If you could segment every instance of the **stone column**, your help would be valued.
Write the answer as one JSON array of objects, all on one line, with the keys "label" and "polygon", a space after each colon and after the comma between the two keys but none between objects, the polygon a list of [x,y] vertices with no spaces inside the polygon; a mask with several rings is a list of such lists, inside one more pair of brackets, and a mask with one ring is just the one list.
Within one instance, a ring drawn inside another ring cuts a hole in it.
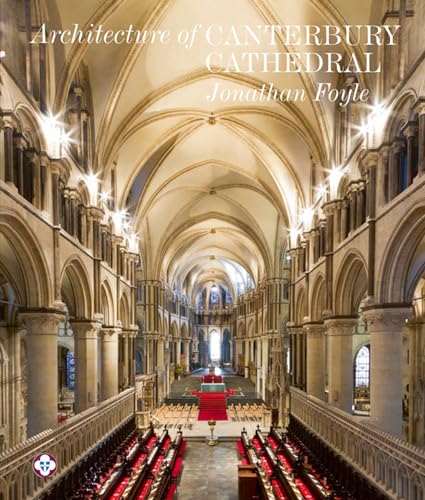
[{"label": "stone column", "polygon": [[136,342],[136,338],[138,331],[137,326],[135,326],[135,328],[130,331],[130,348],[129,371],[129,384],[132,386],[136,385],[135,384],[136,370],[136,357],[135,353],[136,351],[135,346]]},{"label": "stone column", "polygon": [[343,199],[341,203],[341,237],[340,241],[343,241],[346,237],[348,233],[347,228],[347,212],[349,208],[349,203],[347,199]]},{"label": "stone column", "polygon": [[371,421],[383,430],[398,436],[402,436],[402,399],[403,395],[402,380],[402,329],[406,322],[411,316],[411,307],[406,307],[364,309],[363,314],[367,322],[371,338]]},{"label": "stone column", "polygon": [[130,333],[128,330],[123,330],[121,335],[122,349],[122,363],[120,367],[120,386],[124,387],[128,387],[129,383],[128,375],[129,371],[129,355]]},{"label": "stone column", "polygon": [[416,124],[410,122],[405,131],[405,135],[407,143],[407,186],[411,185],[413,180],[414,174],[414,166],[415,168],[414,162],[415,158],[414,157],[414,151],[416,128]]},{"label": "stone column", "polygon": [[23,323],[26,331],[25,340],[27,350],[28,368],[27,376],[28,384],[28,437],[33,436],[51,427],[57,423],[58,374],[58,363],[57,340],[59,323],[65,320],[65,316],[55,311],[49,312],[34,312],[22,312],[19,317]]},{"label": "stone column", "polygon": [[421,101],[417,107],[417,111],[419,118],[419,124],[418,139],[419,144],[418,167],[418,177],[425,173],[425,102]]},{"label": "stone column", "polygon": [[295,386],[302,389],[305,385],[304,374],[304,343],[303,341],[304,331],[302,327],[294,328],[295,338],[295,348],[296,356],[295,360],[296,364],[295,381]]},{"label": "stone column", "polygon": [[261,395],[264,401],[266,400],[266,392],[268,379],[267,374],[268,369],[269,353],[268,351],[269,345],[267,337],[263,337],[262,342],[262,358],[261,365],[260,370],[261,368],[262,386],[262,391]]},{"label": "stone column", "polygon": [[100,333],[101,335],[101,368],[102,378],[101,382],[102,396],[102,400],[105,400],[117,394],[118,394],[118,373],[119,369],[118,358],[118,345],[119,335],[121,330],[118,328],[103,328]]},{"label": "stone column", "polygon": [[98,334],[101,324],[97,322],[83,320],[81,321],[74,321],[70,324],[74,332],[75,348],[76,377],[75,394],[75,412],[78,413],[96,405],[98,400],[98,379],[97,375],[98,371],[97,367],[98,361]]},{"label": "stone column", "polygon": [[357,322],[357,318],[344,318],[342,319],[330,319],[325,321],[328,339],[328,377],[329,403],[349,413],[352,413],[353,397],[353,339],[354,329]]},{"label": "stone column", "polygon": [[308,324],[303,327],[306,334],[307,348],[307,368],[306,373],[307,377],[306,384],[307,393],[317,397],[323,400],[325,393],[325,326],[322,324]]},{"label": "stone column", "polygon": [[20,135],[15,138],[16,158],[17,183],[18,192],[22,196],[24,196],[24,155],[25,141],[21,135]]},{"label": "stone column", "polygon": [[4,141],[5,163],[5,180],[8,185],[14,186],[14,177],[13,172],[14,168],[14,142],[13,138],[14,130],[10,123],[6,123],[4,130]]}]

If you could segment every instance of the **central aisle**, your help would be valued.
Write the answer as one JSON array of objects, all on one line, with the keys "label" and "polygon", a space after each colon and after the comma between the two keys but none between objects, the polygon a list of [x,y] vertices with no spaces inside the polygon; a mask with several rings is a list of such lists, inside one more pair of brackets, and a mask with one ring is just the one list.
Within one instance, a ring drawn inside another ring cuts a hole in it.
[{"label": "central aisle", "polygon": [[178,487],[178,494],[180,499],[189,500],[237,500],[238,495],[237,478],[237,469],[238,459],[236,451],[236,442],[219,443],[216,447],[210,447],[204,443],[196,442],[188,442],[184,459],[183,471],[180,484]]}]

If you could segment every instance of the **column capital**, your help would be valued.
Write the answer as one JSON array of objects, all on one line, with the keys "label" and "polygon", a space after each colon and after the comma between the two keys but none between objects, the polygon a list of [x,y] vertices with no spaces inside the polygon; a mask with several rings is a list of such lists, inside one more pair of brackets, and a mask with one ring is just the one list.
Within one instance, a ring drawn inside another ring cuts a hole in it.
[{"label": "column capital", "polygon": [[413,313],[411,305],[384,305],[363,309],[362,314],[367,322],[369,332],[372,333],[375,331],[401,331],[404,325],[412,319]]},{"label": "column capital", "polygon": [[367,171],[373,168],[376,168],[379,161],[379,153],[376,151],[367,151],[367,153],[363,156],[362,161],[362,163]]},{"label": "column capital", "polygon": [[289,327],[288,325],[287,327],[289,335],[296,335],[303,334],[304,332],[304,330],[302,326],[294,326],[296,325]]},{"label": "column capital", "polygon": [[424,99],[420,99],[415,103],[414,108],[415,112],[420,116],[425,115],[425,101]]},{"label": "column capital", "polygon": [[395,138],[391,145],[391,150],[395,153],[400,153],[403,149],[405,144],[404,143],[403,139],[399,138]]},{"label": "column capital", "polygon": [[19,313],[18,319],[23,325],[27,331],[27,335],[33,332],[37,334],[56,335],[59,323],[66,320],[65,314],[61,311],[45,309],[47,310],[29,310]]},{"label": "column capital", "polygon": [[403,133],[406,138],[413,137],[414,137],[416,132],[418,128],[417,123],[410,121],[406,123],[406,124],[403,128]]},{"label": "column capital", "polygon": [[303,325],[303,329],[307,334],[308,337],[315,338],[320,338],[324,335],[326,328],[324,324],[322,323],[307,323]]},{"label": "column capital", "polygon": [[114,336],[115,334],[119,336],[122,331],[120,327],[101,327],[99,332],[99,336],[102,338],[105,338]]},{"label": "column capital", "polygon": [[40,164],[40,156],[38,152],[35,148],[30,148],[32,149],[27,149],[25,152],[26,157],[28,160],[28,161],[38,165]]},{"label": "column capital", "polygon": [[104,215],[104,213],[102,209],[94,206],[91,206],[87,207],[87,216],[92,219],[100,222],[102,219]]},{"label": "column capital", "polygon": [[330,216],[334,214],[337,207],[337,200],[334,200],[327,202],[324,204],[322,206],[323,213],[327,216]]},{"label": "column capital", "polygon": [[51,160],[49,165],[50,167],[51,173],[54,174],[58,175],[65,185],[67,184],[70,178],[70,173],[69,169],[63,161],[54,159],[56,160]]},{"label": "column capital", "polygon": [[17,120],[14,115],[13,115],[9,113],[8,114],[4,114],[1,116],[0,123],[1,128],[7,128],[14,129],[18,128],[18,124]]},{"label": "column capital", "polygon": [[358,317],[341,317],[339,318],[330,318],[325,320],[324,322],[328,336],[350,336],[354,334],[354,328],[358,322]]},{"label": "column capital", "polygon": [[75,320],[71,322],[71,326],[77,339],[93,339],[97,338],[98,333],[101,328],[101,322],[89,320]]}]

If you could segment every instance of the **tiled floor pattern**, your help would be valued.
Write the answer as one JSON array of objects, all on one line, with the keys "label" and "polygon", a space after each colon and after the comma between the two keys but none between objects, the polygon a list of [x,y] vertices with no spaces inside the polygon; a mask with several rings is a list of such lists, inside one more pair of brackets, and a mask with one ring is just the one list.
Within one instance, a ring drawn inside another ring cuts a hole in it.
[{"label": "tiled floor pattern", "polygon": [[184,458],[181,481],[177,489],[178,495],[178,500],[237,500],[238,495],[237,482],[237,467],[238,461],[236,447],[234,442],[219,443],[216,447],[209,447],[206,443],[200,442],[188,442]]}]

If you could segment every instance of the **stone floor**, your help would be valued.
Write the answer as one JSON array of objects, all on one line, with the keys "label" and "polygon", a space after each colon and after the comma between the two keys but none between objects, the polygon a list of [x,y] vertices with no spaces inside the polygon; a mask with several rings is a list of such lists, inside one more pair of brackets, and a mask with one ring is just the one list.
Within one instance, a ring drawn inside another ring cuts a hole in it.
[{"label": "stone floor", "polygon": [[197,500],[201,499],[206,500],[237,500],[238,496],[237,473],[237,467],[238,461],[236,443],[232,442],[220,443],[214,447],[209,447],[206,443],[196,442],[188,442],[184,457],[183,470],[180,483],[177,489],[177,496],[178,500]]}]

